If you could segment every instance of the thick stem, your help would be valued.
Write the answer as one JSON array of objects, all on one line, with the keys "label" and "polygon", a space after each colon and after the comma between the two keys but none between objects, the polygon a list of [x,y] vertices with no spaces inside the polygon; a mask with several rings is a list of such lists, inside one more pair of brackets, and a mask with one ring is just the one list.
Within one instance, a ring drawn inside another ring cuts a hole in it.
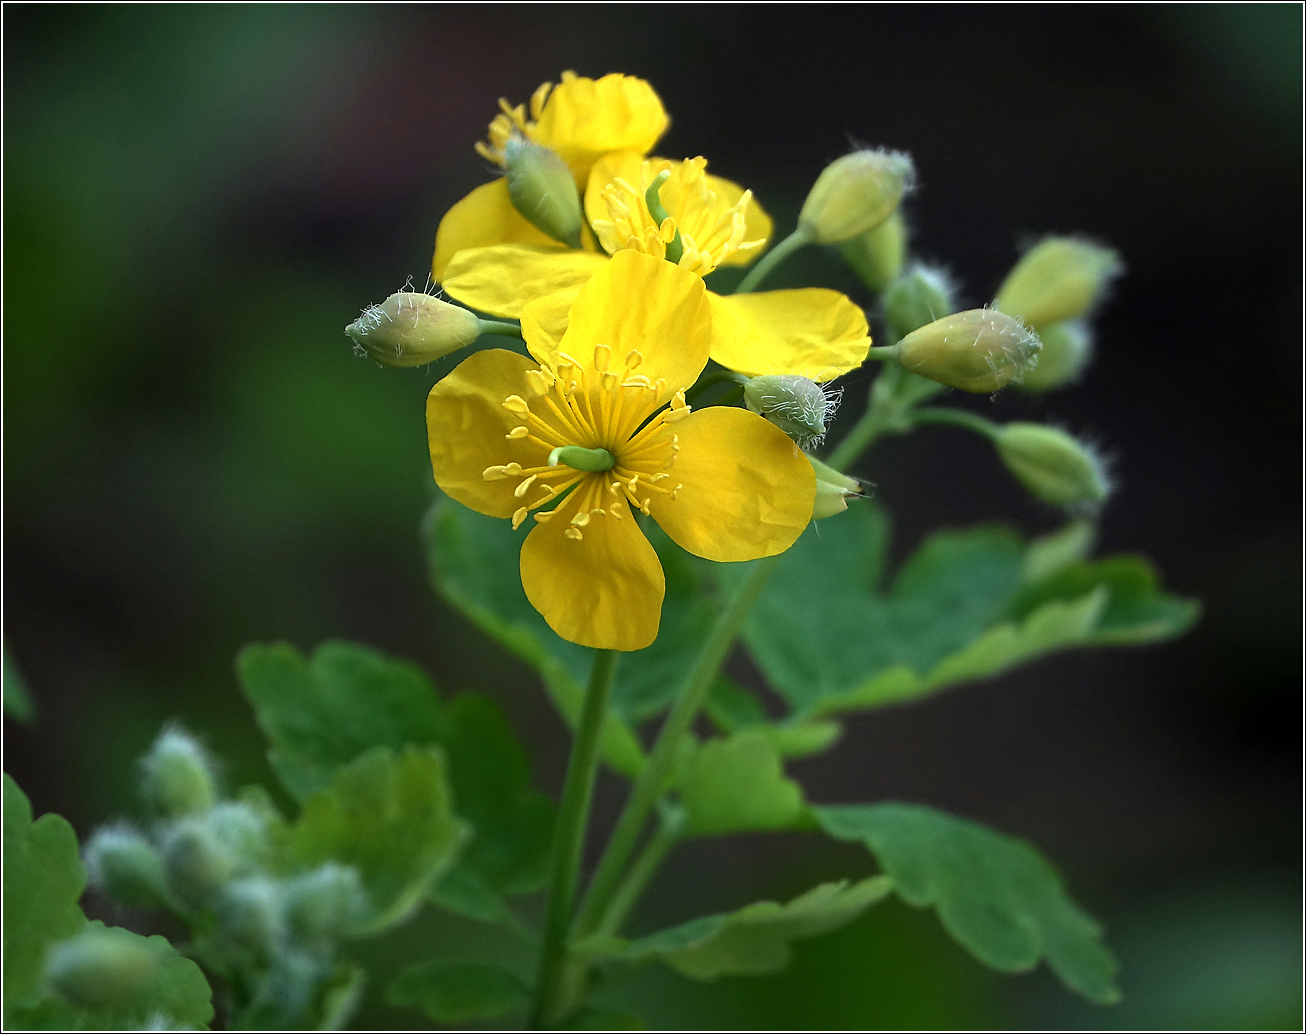
[{"label": "thick stem", "polygon": [[754,265],[735,289],[735,293],[746,293],[752,291],[771,270],[793,252],[811,242],[810,232],[801,226],[777,244]]},{"label": "thick stem", "polygon": [[557,1019],[561,1011],[560,990],[561,977],[566,964],[567,940],[574,903],[579,867],[598,763],[600,733],[606,713],[617,657],[613,650],[598,650],[595,654],[591,677],[568,765],[555,835],[532,1024],[536,1029]]}]

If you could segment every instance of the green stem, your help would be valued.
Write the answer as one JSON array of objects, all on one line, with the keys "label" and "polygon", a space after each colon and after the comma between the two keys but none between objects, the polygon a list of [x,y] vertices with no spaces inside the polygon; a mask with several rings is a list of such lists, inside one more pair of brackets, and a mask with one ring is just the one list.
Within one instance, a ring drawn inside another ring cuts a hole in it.
[{"label": "green stem", "polygon": [[598,763],[600,734],[606,713],[617,657],[615,650],[596,650],[591,677],[567,769],[555,835],[535,1001],[532,1012],[532,1025],[537,1028],[556,1019],[560,1011],[560,979],[566,964],[567,938],[575,898],[579,867]]},{"label": "green stem", "polygon": [[709,388],[717,384],[728,381],[740,384],[748,380],[744,376],[728,370],[719,370],[702,376],[686,391],[686,401],[692,404]]},{"label": "green stem", "polygon": [[904,372],[900,367],[888,366],[882,370],[872,386],[870,401],[864,414],[825,461],[830,467],[842,472],[852,465],[865,450],[887,431],[901,423],[904,404],[900,399],[899,392]]},{"label": "green stem", "polygon": [[479,318],[479,334],[495,334],[515,337],[524,341],[520,324],[515,322],[509,322]]},{"label": "green stem", "polygon": [[1000,430],[997,424],[983,417],[963,410],[939,407],[915,410],[909,417],[913,424],[943,424],[956,426],[970,430],[986,438],[993,439]]},{"label": "green stem", "polygon": [[735,289],[735,293],[746,293],[752,291],[762,279],[770,273],[772,269],[792,253],[811,242],[810,231],[801,226],[777,244],[754,265]]},{"label": "green stem", "polygon": [[684,810],[678,810],[670,816],[665,814],[659,825],[631,866],[625,878],[615,890],[608,906],[597,926],[597,932],[603,934],[615,933],[623,924],[649,882],[668,853],[681,837],[685,823]]}]

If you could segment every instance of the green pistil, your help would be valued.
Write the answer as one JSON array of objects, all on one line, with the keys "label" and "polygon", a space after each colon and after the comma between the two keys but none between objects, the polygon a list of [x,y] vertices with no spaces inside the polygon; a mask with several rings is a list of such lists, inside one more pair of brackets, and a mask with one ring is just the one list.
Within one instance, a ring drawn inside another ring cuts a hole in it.
[{"label": "green pistil", "polygon": [[553,468],[561,464],[580,471],[597,472],[609,470],[615,465],[615,459],[610,452],[601,448],[589,449],[577,446],[566,446],[553,449],[548,458],[548,465]]},{"label": "green pistil", "polygon": [[[651,216],[659,227],[669,216],[661,203],[659,193],[661,187],[670,176],[670,171],[664,170],[657,175],[646,191],[645,200]],[[679,262],[683,254],[683,243],[678,229],[672,241],[665,246],[665,259],[674,264]]]}]

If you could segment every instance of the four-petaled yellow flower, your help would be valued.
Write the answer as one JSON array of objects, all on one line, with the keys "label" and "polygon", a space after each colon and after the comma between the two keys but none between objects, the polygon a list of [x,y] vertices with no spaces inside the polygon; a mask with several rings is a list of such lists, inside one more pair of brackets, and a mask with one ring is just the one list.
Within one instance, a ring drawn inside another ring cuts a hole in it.
[{"label": "four-petaled yellow flower", "polygon": [[584,646],[631,651],[650,645],[656,639],[665,584],[658,557],[637,523],[635,511],[655,519],[675,542],[694,554],[716,561],[745,561],[776,554],[791,546],[811,518],[816,484],[811,464],[782,431],[748,410],[720,406],[692,412],[683,395],[708,362],[712,315],[701,278],[668,262],[628,249],[603,265],[579,291],[560,341],[537,318],[539,306],[526,306],[521,329],[534,360],[503,350],[478,351],[432,389],[426,408],[434,479],[449,496],[482,513],[511,519],[518,528],[534,510],[535,526],[524,540],[520,561],[522,583],[528,599],[560,636]]}]

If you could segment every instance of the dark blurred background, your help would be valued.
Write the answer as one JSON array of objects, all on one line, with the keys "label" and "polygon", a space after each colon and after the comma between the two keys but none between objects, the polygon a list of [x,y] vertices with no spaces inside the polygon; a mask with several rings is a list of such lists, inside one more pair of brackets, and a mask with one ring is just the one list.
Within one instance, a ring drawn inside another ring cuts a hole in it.
[{"label": "dark blurred background", "polygon": [[[499,699],[528,743],[543,788],[557,792],[568,740],[531,675],[435,600],[425,585],[416,527],[430,492],[421,400],[443,367],[397,371],[354,357],[340,329],[365,305],[425,276],[439,215],[488,175],[473,151],[502,94],[518,102],[566,67],[594,77],[616,69],[651,79],[675,120],[660,154],[710,157],[713,170],[752,187],[786,232],[813,177],[853,139],[912,151],[924,186],[908,208],[919,253],[952,269],[971,305],[990,299],[1022,243],[1041,233],[1081,231],[1119,247],[1130,269],[1099,318],[1099,358],[1082,385],[1040,401],[1016,393],[958,401],[999,418],[1052,419],[1095,437],[1115,459],[1120,491],[1104,515],[1102,549],[1149,553],[1174,589],[1205,601],[1205,618],[1186,638],[1154,649],[1062,655],[993,682],[856,719],[834,753],[794,767],[819,802],[914,799],[1033,839],[1059,864],[1076,896],[1106,921],[1123,961],[1124,1005],[1106,1011],[1079,1004],[1043,973],[1014,979],[988,973],[941,934],[934,916],[891,904],[800,950],[785,976],[697,985],[650,970],[626,990],[654,1027],[1298,1027],[1301,1021],[1301,8],[1297,5],[1072,7],[724,6],[136,7],[7,5],[4,14],[4,637],[39,711],[31,728],[5,720],[5,765],[42,810],[63,812],[80,832],[135,808],[133,762],[166,718],[181,718],[227,760],[229,782],[270,781],[260,736],[231,676],[232,655],[247,640],[353,638],[423,663],[446,691],[480,687]],[[1023,496],[979,439],[938,427],[883,445],[863,466],[896,516],[899,554],[935,527],[997,517],[1039,533],[1056,519]],[[675,856],[636,921],[644,930],[870,868],[866,856],[795,836],[694,843]],[[419,952],[509,957],[499,934],[429,915],[361,953],[390,971]],[[832,285],[871,302],[834,253],[808,250],[772,283]],[[360,1024],[391,1028],[417,1021],[380,1005],[375,986]],[[600,787],[600,823],[621,800],[615,781]],[[855,417],[865,379],[852,378],[847,417]]]}]

